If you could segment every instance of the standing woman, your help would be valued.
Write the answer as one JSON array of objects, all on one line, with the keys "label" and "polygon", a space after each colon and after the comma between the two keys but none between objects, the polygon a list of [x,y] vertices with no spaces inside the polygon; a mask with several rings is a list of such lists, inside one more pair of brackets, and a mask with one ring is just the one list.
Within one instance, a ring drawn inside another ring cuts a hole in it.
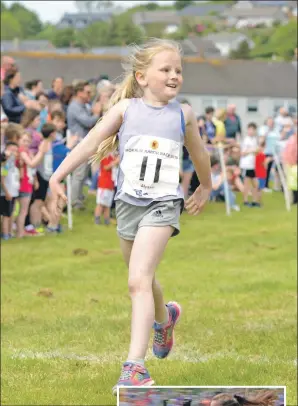
[{"label": "standing woman", "polygon": [[4,93],[2,97],[2,107],[10,122],[18,123],[19,124],[21,120],[22,115],[26,108],[25,104],[19,99],[20,88],[21,78],[19,71],[14,69],[6,72],[4,82],[5,88]]}]

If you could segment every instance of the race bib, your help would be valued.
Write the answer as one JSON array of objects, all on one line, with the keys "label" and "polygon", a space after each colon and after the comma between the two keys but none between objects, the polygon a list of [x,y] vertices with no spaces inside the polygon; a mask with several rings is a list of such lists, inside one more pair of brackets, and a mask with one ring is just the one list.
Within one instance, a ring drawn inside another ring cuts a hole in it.
[{"label": "race bib", "polygon": [[129,139],[125,146],[123,157],[121,164],[121,168],[124,174],[123,191],[132,196],[139,198],[149,198],[154,199],[170,195],[176,195],[179,182],[180,148],[180,143],[175,141],[163,138],[143,135],[144,136],[135,136]]}]

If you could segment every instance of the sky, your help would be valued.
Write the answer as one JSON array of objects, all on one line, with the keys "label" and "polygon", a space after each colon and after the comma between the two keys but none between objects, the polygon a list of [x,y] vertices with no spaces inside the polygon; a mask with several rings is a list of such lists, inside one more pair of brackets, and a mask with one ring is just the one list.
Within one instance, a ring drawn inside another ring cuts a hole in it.
[{"label": "sky", "polygon": [[[17,1],[22,4],[27,8],[37,13],[42,22],[46,22],[57,23],[65,12],[76,12],[77,10],[75,6],[74,1],[31,1]],[[131,7],[140,4],[150,2],[148,1],[130,1],[117,1],[116,3],[124,7]],[[166,1],[157,1],[157,3],[164,5],[174,2],[168,0]],[[4,1],[5,4],[11,4],[16,1]]]}]

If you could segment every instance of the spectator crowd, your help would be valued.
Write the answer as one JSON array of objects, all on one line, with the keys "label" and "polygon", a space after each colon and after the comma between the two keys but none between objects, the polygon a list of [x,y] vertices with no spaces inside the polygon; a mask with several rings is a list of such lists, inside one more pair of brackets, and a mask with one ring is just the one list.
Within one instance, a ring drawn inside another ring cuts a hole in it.
[{"label": "spectator crowd", "polygon": [[[1,238],[6,241],[14,237],[39,236],[47,233],[58,233],[62,231],[61,218],[54,217],[51,207],[51,193],[49,189],[49,179],[66,156],[88,133],[106,111],[115,86],[104,76],[86,81],[78,79],[67,85],[62,76],[53,79],[51,89],[45,90],[42,80],[35,78],[23,84],[21,74],[13,58],[3,55],[1,62]],[[276,157],[287,182],[287,187],[292,193],[292,203],[297,205],[297,117],[289,115],[285,108],[280,108],[276,117],[267,117],[261,127],[252,121],[244,130],[235,105],[228,105],[226,109],[215,109],[211,106],[197,116],[198,131],[211,157],[212,187],[210,198],[211,202],[223,202],[227,199],[231,210],[240,211],[242,206],[237,201],[235,191],[242,195],[242,205],[252,208],[263,208],[262,193],[281,192],[283,187],[277,165]],[[109,225],[114,220],[114,197],[117,184],[117,175],[119,158],[115,152],[106,157],[99,163],[84,163],[73,171],[71,179],[71,200],[74,210],[86,210],[85,185],[89,187],[89,194],[94,195],[96,200],[93,223]],[[200,184],[187,150],[183,147],[180,176],[185,198]],[[189,103],[186,99],[180,103]],[[223,155],[218,154],[221,148]]]}]

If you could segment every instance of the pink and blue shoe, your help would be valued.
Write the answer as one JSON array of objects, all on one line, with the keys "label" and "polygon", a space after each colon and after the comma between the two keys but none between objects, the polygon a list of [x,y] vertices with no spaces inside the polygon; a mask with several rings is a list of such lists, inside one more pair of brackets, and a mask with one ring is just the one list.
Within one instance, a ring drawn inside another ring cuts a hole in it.
[{"label": "pink and blue shoe", "polygon": [[174,344],[174,328],[178,321],[181,315],[182,310],[179,304],[175,302],[170,302],[165,306],[168,308],[169,318],[167,325],[163,326],[158,325],[155,321],[153,328],[154,328],[153,350],[153,354],[158,358],[162,359],[167,357],[172,349]]},{"label": "pink and blue shoe", "polygon": [[117,384],[113,388],[113,394],[117,396],[117,387],[130,386],[151,386],[155,383],[151,378],[147,369],[143,365],[127,362],[123,364],[121,374]]}]

